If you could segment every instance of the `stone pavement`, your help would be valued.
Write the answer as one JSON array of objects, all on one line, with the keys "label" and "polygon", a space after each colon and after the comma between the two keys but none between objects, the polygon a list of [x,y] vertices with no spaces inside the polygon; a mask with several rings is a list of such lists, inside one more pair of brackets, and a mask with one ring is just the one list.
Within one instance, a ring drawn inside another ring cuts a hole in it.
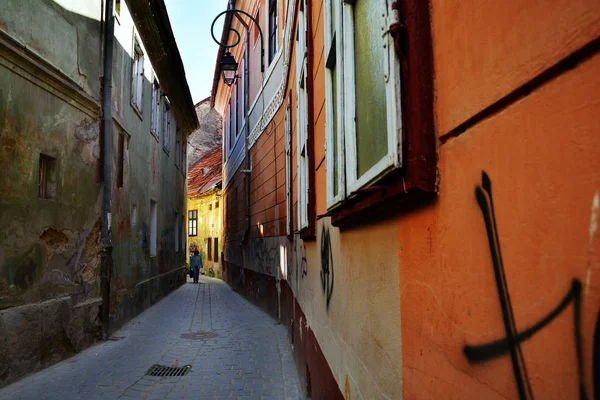
[{"label": "stone pavement", "polygon": [[[274,320],[234,292],[224,282],[202,276],[200,284],[186,284],[140,315],[114,334],[111,341],[100,343],[73,357],[0,390],[0,399],[86,399],[192,399],[297,400],[301,398],[298,376],[293,360],[291,347],[284,326],[275,324]],[[156,377],[144,375],[153,364],[172,366],[191,366],[191,371],[183,377]]]}]

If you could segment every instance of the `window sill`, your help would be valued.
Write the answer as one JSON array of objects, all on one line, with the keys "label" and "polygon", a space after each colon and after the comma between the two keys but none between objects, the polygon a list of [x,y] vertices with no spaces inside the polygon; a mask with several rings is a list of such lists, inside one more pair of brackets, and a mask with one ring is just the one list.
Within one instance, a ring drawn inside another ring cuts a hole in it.
[{"label": "window sill", "polygon": [[169,148],[163,147],[163,150],[166,154],[168,156],[170,155],[170,151],[167,149]]},{"label": "window sill", "polygon": [[363,189],[353,193],[353,196],[328,213],[317,217],[319,219],[328,216],[332,217],[331,224],[342,229],[387,220],[391,217],[432,203],[437,196],[437,176],[434,170],[422,180],[413,180],[404,176],[400,171],[375,185]]},{"label": "window sill", "polygon": [[143,121],[143,116],[142,112],[138,107],[132,100],[130,103],[130,104],[132,108],[139,118],[139,119]]},{"label": "window sill", "polygon": [[158,142],[160,142],[160,138],[155,132],[151,131],[150,132],[154,139]]}]

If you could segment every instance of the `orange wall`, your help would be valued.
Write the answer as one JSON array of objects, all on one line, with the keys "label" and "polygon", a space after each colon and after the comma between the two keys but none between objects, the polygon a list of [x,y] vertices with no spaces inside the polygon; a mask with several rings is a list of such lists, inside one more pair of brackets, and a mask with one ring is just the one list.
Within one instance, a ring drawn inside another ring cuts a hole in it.
[{"label": "orange wall", "polygon": [[440,192],[435,204],[398,218],[400,257],[400,303],[402,327],[403,393],[405,399],[490,399],[519,398],[511,358],[507,353],[480,363],[469,362],[464,353],[465,346],[483,344],[507,337],[484,220],[475,196],[475,188],[482,183],[482,170],[489,174],[505,273],[517,333],[534,325],[556,308],[577,280],[581,285],[581,342],[575,340],[574,306],[573,302],[550,323],[520,345],[533,395],[541,399],[579,399],[576,343],[582,346],[584,382],[588,398],[593,396],[592,368],[593,338],[600,307],[600,236],[592,221],[598,221],[600,189],[600,133],[597,126],[600,113],[600,55],[596,55],[557,76],[454,138],[452,129],[600,35],[600,4],[596,1],[518,1],[494,2],[432,0],[432,21],[435,76],[437,130],[439,136],[451,134],[439,143]]}]

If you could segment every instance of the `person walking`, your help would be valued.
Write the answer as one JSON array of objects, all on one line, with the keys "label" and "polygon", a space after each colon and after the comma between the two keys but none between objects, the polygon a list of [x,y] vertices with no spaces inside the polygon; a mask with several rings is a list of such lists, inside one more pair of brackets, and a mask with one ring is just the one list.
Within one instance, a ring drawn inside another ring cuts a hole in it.
[{"label": "person walking", "polygon": [[193,254],[190,258],[190,264],[193,275],[193,279],[194,283],[198,283],[200,270],[202,268],[203,264],[202,256],[200,254],[198,250],[194,250]]}]

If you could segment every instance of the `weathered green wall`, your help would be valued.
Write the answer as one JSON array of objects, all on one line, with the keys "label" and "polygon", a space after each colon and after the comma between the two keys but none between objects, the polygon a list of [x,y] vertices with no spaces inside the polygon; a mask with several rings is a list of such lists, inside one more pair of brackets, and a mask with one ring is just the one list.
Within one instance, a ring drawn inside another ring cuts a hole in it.
[{"label": "weathered green wall", "polygon": [[[160,110],[160,137],[151,133],[152,85],[155,75],[143,42],[140,43],[145,56],[143,97],[141,113],[136,111],[131,102],[131,88],[134,25],[126,5],[122,3],[120,17],[115,25],[115,43],[113,86],[113,111],[115,120],[114,143],[118,144],[118,135],[120,131],[128,137],[125,153],[124,186],[113,191],[113,216],[114,266],[111,284],[111,317],[114,329],[168,293],[168,287],[182,281],[183,272],[175,272],[185,264],[185,253],[181,246],[179,252],[175,251],[176,216],[180,219],[179,228],[181,232],[181,216],[185,214],[185,170],[181,170],[175,166],[176,148],[176,123],[174,112],[176,105],[171,104],[173,113],[170,132],[170,140],[165,149],[163,126],[163,101]],[[158,241],[156,257],[150,257],[150,200],[156,201],[158,209]],[[162,274],[167,278],[166,290],[150,286],[148,280]],[[137,221],[132,221],[133,204],[137,209]],[[115,166],[118,153],[113,153]]]},{"label": "weathered green wall", "polygon": [[[91,98],[85,108],[59,97],[65,88],[50,86],[50,79],[39,71],[33,79],[13,66],[21,61],[7,50],[2,51],[0,70],[0,171],[0,231],[0,309],[70,294],[79,301],[97,295],[99,212],[97,205],[101,187],[97,182],[97,169],[99,128],[97,103],[93,104],[99,97],[99,72],[101,56],[99,46],[100,22],[68,11],[53,3],[28,0],[11,0],[3,3],[0,25],[13,39],[57,68],[64,74],[63,80],[68,83],[69,78],[81,85],[80,90]],[[38,199],[39,153],[55,157],[57,164],[57,192],[55,201]],[[39,65],[44,68],[50,68],[40,60]],[[99,0],[96,9],[101,10]],[[11,40],[3,35],[5,41]]]},{"label": "weathered green wall", "polygon": [[[4,0],[0,9],[0,225],[0,380],[1,386],[80,351],[100,337],[100,272],[102,183],[100,177],[100,121],[101,77],[103,72],[102,29],[103,2],[99,0]],[[185,173],[175,167],[176,119],[172,117],[169,152],[163,149],[163,137],[157,138],[150,133],[152,67],[146,54],[143,106],[141,115],[135,112],[130,102],[132,68],[133,22],[124,2],[115,29],[113,88],[113,167],[111,228],[114,262],[111,279],[111,332],[116,329],[183,282],[184,247],[177,253],[174,246],[176,218],[185,215]],[[40,152],[57,159],[57,192],[55,201],[38,199],[39,160]],[[158,204],[158,255],[150,258],[150,200]],[[120,134],[126,135],[124,157],[124,185],[117,188]],[[133,223],[131,213],[133,203],[137,208],[137,219]]]},{"label": "weathered green wall", "polygon": [[[51,1],[19,0],[4,0],[0,12],[0,172],[0,297],[0,386],[71,355],[96,341],[100,332],[99,311],[100,230],[100,201],[101,187],[97,178],[99,151],[99,111],[101,59],[100,23],[101,1],[90,0],[81,6],[86,12],[76,13],[77,1],[62,1],[69,9]],[[39,159],[41,153],[56,158],[56,196],[54,200],[38,199]]]}]

